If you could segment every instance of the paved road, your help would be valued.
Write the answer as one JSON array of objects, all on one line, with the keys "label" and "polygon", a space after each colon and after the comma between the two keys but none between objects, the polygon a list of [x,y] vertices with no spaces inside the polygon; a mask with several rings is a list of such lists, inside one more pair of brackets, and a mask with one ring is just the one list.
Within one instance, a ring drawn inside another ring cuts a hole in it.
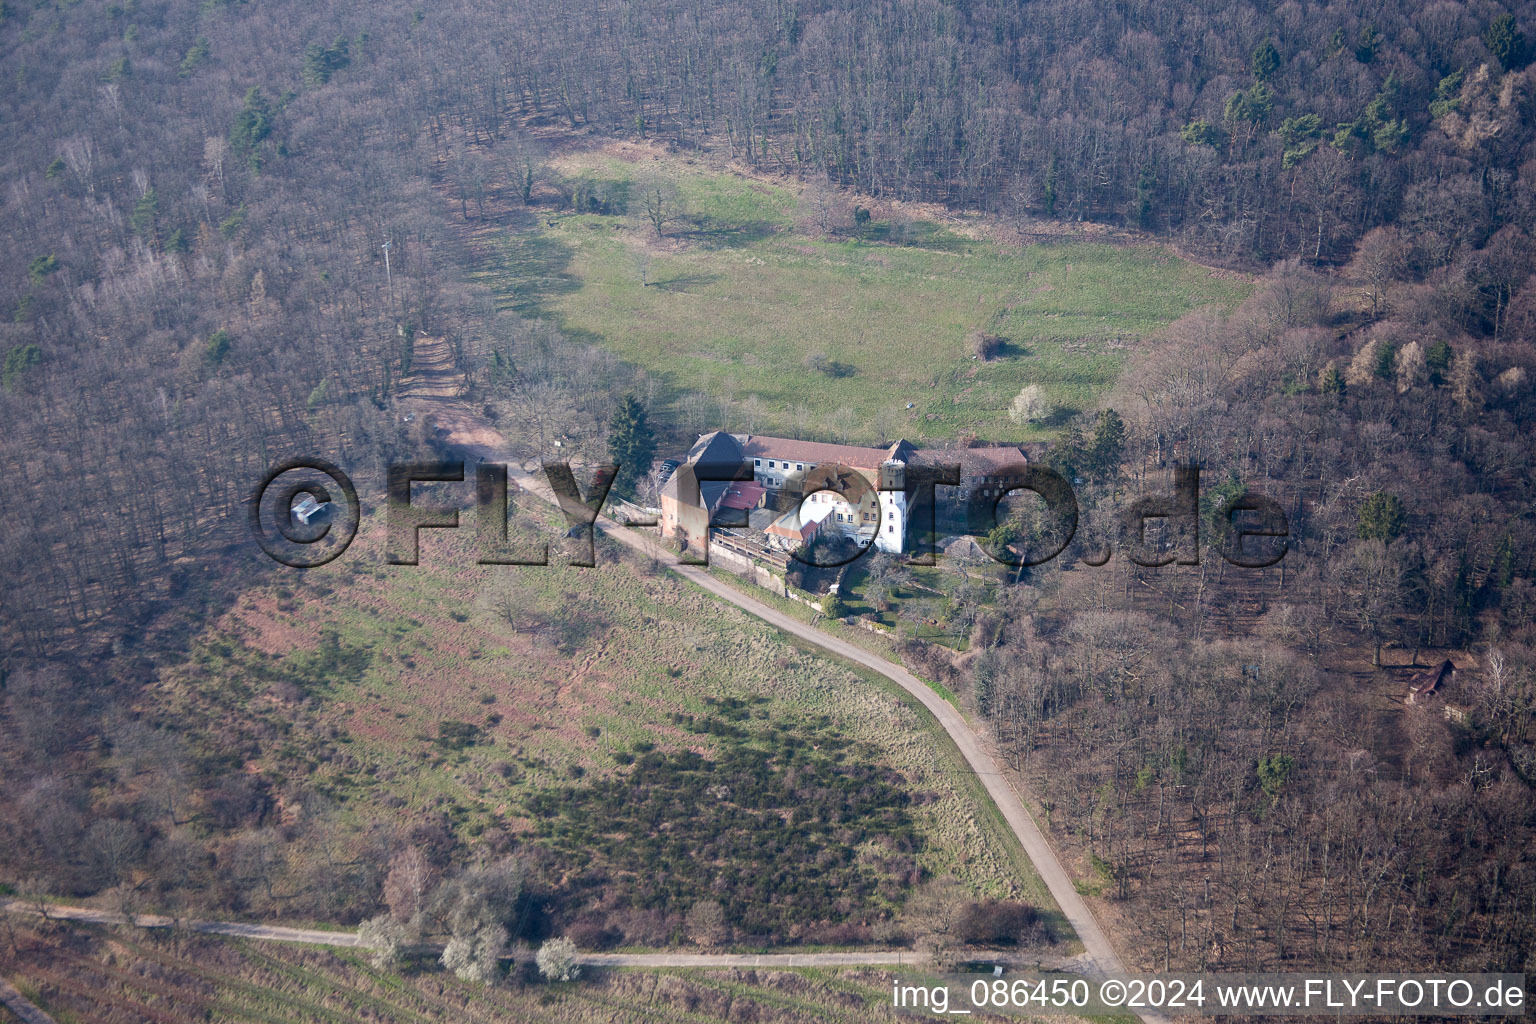
[{"label": "paved road", "polygon": [[[932,688],[902,666],[804,622],[712,576],[703,567],[674,564],[677,556],[662,546],[656,538],[601,517],[596,525],[606,536],[646,556],[660,559],[683,577],[721,599],[786,633],[887,677],[920,701],[944,728],[1003,815],[1063,913],[1083,943],[1089,961],[1087,969],[1103,973],[1125,973],[1123,963],[1028,810],[967,720]],[[552,502],[554,498],[546,482],[512,466],[508,475],[526,490]],[[472,453],[487,457],[507,458],[479,445],[465,445]]]},{"label": "paved road", "polygon": [[[921,680],[902,666],[805,623],[714,578],[702,567],[676,565],[676,556],[660,544],[657,538],[602,517],[595,524],[606,536],[648,557],[656,558],[703,589],[784,632],[885,676],[919,700],[943,727],[1002,814],[1085,947],[1086,969],[1098,973],[1125,973],[1125,966],[1039,827],[978,736],[962,715]],[[523,489],[557,504],[547,482],[517,468],[504,437],[467,407],[450,384],[451,366],[439,358],[430,382],[415,400],[422,414],[432,416],[447,443],[473,457],[510,463],[509,474]],[[1163,1024],[1165,1019],[1155,1014],[1142,1014],[1145,1024]]]},{"label": "paved road", "polygon": [[[600,516],[595,525],[604,535],[648,557],[659,559],[680,575],[719,598],[787,633],[891,679],[923,704],[945,730],[1004,817],[1052,895],[1085,947],[1077,968],[1087,973],[1124,974],[1127,969],[1017,792],[1001,772],[979,736],[962,715],[927,684],[900,665],[806,623],[713,577],[702,567],[675,564],[677,556],[651,536]],[[556,500],[546,481],[512,466],[508,475],[524,489],[554,504]],[[510,461],[510,456],[480,442],[461,445],[471,455]],[[1146,1024],[1166,1024],[1166,1018],[1148,1012],[1139,1015]]]},{"label": "paved road", "polygon": [[[1085,946],[1085,956],[1043,967],[1105,973],[1124,973],[1122,962],[1016,791],[1001,773],[980,738],[961,714],[906,668],[805,623],[712,577],[701,567],[672,565],[673,570],[703,589],[776,628],[888,678],[919,700],[944,728],[1014,832],[1050,892]],[[775,954],[580,954],[580,962],[596,966],[641,967],[735,967],[890,966],[923,962],[919,954],[895,952],[826,952]],[[510,462],[504,440],[446,390],[426,389],[414,399],[446,429],[448,441],[473,456]],[[181,927],[197,932],[245,938],[336,947],[360,947],[356,933],[234,922],[180,921],[154,915],[135,915],[130,922],[141,927]],[[652,537],[607,519],[598,519],[597,527],[607,536],[637,552],[671,565],[677,557]],[[27,1024],[55,1024],[51,1019],[0,978],[0,1001]],[[60,920],[107,924],[130,923],[126,916],[82,907],[52,906],[49,915]],[[508,474],[524,489],[554,504],[547,482],[513,467]],[[0,904],[10,912],[37,913],[34,905],[11,899]],[[1143,1013],[1146,1024],[1164,1024],[1164,1017]]]}]

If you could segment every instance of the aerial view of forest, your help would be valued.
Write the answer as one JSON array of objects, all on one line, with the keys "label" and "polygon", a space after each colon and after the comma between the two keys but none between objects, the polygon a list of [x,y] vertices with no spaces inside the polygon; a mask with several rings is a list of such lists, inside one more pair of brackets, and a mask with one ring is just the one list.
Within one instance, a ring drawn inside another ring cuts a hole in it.
[{"label": "aerial view of forest", "polygon": [[[1500,0],[1097,3],[1080,0],[678,0],[344,5],[274,0],[13,0],[0,4],[0,359],[0,1013],[25,1021],[865,1021],[935,1011],[942,978],[1536,974],[1536,4]],[[1179,1007],[1077,1005],[1082,1019],[1167,1021]]]}]

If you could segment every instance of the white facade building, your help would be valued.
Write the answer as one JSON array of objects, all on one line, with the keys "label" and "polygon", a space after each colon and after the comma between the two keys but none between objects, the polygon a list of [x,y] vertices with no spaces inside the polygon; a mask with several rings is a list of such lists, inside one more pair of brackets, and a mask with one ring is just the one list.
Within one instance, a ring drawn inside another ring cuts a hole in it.
[{"label": "white facade building", "polygon": [[[906,550],[909,498],[905,491],[905,462],[915,450],[903,440],[887,448],[872,448],[751,435],[736,435],[745,457],[751,461],[755,481],[777,495],[802,496],[796,514],[800,523],[815,522],[820,534],[832,530],[893,554]],[[859,479],[844,478],[839,486],[817,487],[817,483],[835,484],[832,467],[843,467],[856,473]]]},{"label": "white facade building", "polygon": [[[1001,495],[1019,485],[1027,460],[1019,447],[1004,446],[936,449],[920,452],[904,439],[882,449],[767,436],[718,433],[704,435],[689,454],[689,462],[709,463],[718,471],[707,478],[726,480],[743,459],[752,470],[752,479],[767,492],[766,505],[780,513],[766,531],[770,545],[791,549],[818,535],[835,532],[895,555],[907,551],[914,493],[909,490],[908,470],[916,464],[959,467],[959,485],[933,497],[937,500],[964,500],[974,495]],[[664,529],[676,533],[690,514],[678,497],[664,488],[662,498]],[[694,515],[688,522],[690,540],[701,544],[707,521]],[[709,484],[704,489],[724,490],[726,484]]]}]

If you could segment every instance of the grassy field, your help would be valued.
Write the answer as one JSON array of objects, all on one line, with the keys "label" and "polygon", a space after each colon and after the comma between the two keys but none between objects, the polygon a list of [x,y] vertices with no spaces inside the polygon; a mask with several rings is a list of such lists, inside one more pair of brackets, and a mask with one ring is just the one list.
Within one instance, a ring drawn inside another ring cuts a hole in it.
[{"label": "grassy field", "polygon": [[[599,567],[477,567],[468,537],[424,535],[420,567],[381,565],[372,523],[345,559],[288,583],[252,588],[222,620],[193,643],[188,661],[168,673],[145,711],[148,718],[210,723],[195,752],[200,760],[264,777],[281,790],[317,798],[338,831],[361,836],[382,821],[443,820],[470,849],[487,841],[560,845],[554,832],[571,825],[539,801],[578,789],[578,797],[637,770],[636,755],[702,756],[725,771],[760,766],[831,779],[840,767],[892,773],[901,792],[914,795],[890,827],[921,837],[913,858],[930,875],[955,874],[980,897],[1024,899],[1055,914],[1049,895],[967,775],[953,771],[959,757],[911,704],[842,665],[792,645],[772,630],[662,573],[599,555]],[[742,701],[753,710],[743,738],[704,725],[722,716],[721,701]],[[827,749],[803,758],[770,734],[810,736]],[[875,913],[900,907],[888,884],[863,902]],[[313,812],[285,806],[284,816],[303,821]],[[554,527],[523,512],[528,530]],[[680,908],[703,893],[679,892]],[[294,857],[315,856],[295,843]]]},{"label": "grassy field", "polygon": [[[732,429],[873,442],[897,438],[950,440],[967,433],[998,439],[1028,440],[1051,432],[1052,422],[1021,428],[1005,412],[1022,385],[1040,383],[1062,414],[1088,407],[1115,376],[1136,340],[1198,306],[1235,304],[1249,291],[1247,281],[1182,260],[1160,247],[1080,243],[1011,247],[967,236],[932,222],[873,222],[854,239],[819,239],[795,230],[796,189],[750,180],[667,157],[686,200],[689,219],[658,241],[649,228],[616,213],[558,215],[538,220],[538,229],[492,235],[481,279],[500,293],[504,307],[555,318],[571,333],[593,339],[659,378],[672,399],[693,391],[711,398],[714,407],[680,414],[699,430],[723,418]],[[621,207],[638,165],[596,152],[565,157],[560,170],[592,179]],[[966,336],[975,330],[1006,338],[1002,357],[985,363],[972,359]],[[815,354],[843,367],[841,374],[820,371],[807,362]]]}]

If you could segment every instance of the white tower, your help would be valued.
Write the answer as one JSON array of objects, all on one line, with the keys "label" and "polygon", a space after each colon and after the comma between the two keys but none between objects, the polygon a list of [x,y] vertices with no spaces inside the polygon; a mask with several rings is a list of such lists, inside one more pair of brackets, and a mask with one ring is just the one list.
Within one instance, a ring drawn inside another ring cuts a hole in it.
[{"label": "white tower", "polygon": [[890,553],[901,553],[904,549],[908,507],[908,501],[905,485],[905,461],[892,459],[884,462],[880,468],[879,489],[880,521],[877,525],[875,544],[878,550]]}]

